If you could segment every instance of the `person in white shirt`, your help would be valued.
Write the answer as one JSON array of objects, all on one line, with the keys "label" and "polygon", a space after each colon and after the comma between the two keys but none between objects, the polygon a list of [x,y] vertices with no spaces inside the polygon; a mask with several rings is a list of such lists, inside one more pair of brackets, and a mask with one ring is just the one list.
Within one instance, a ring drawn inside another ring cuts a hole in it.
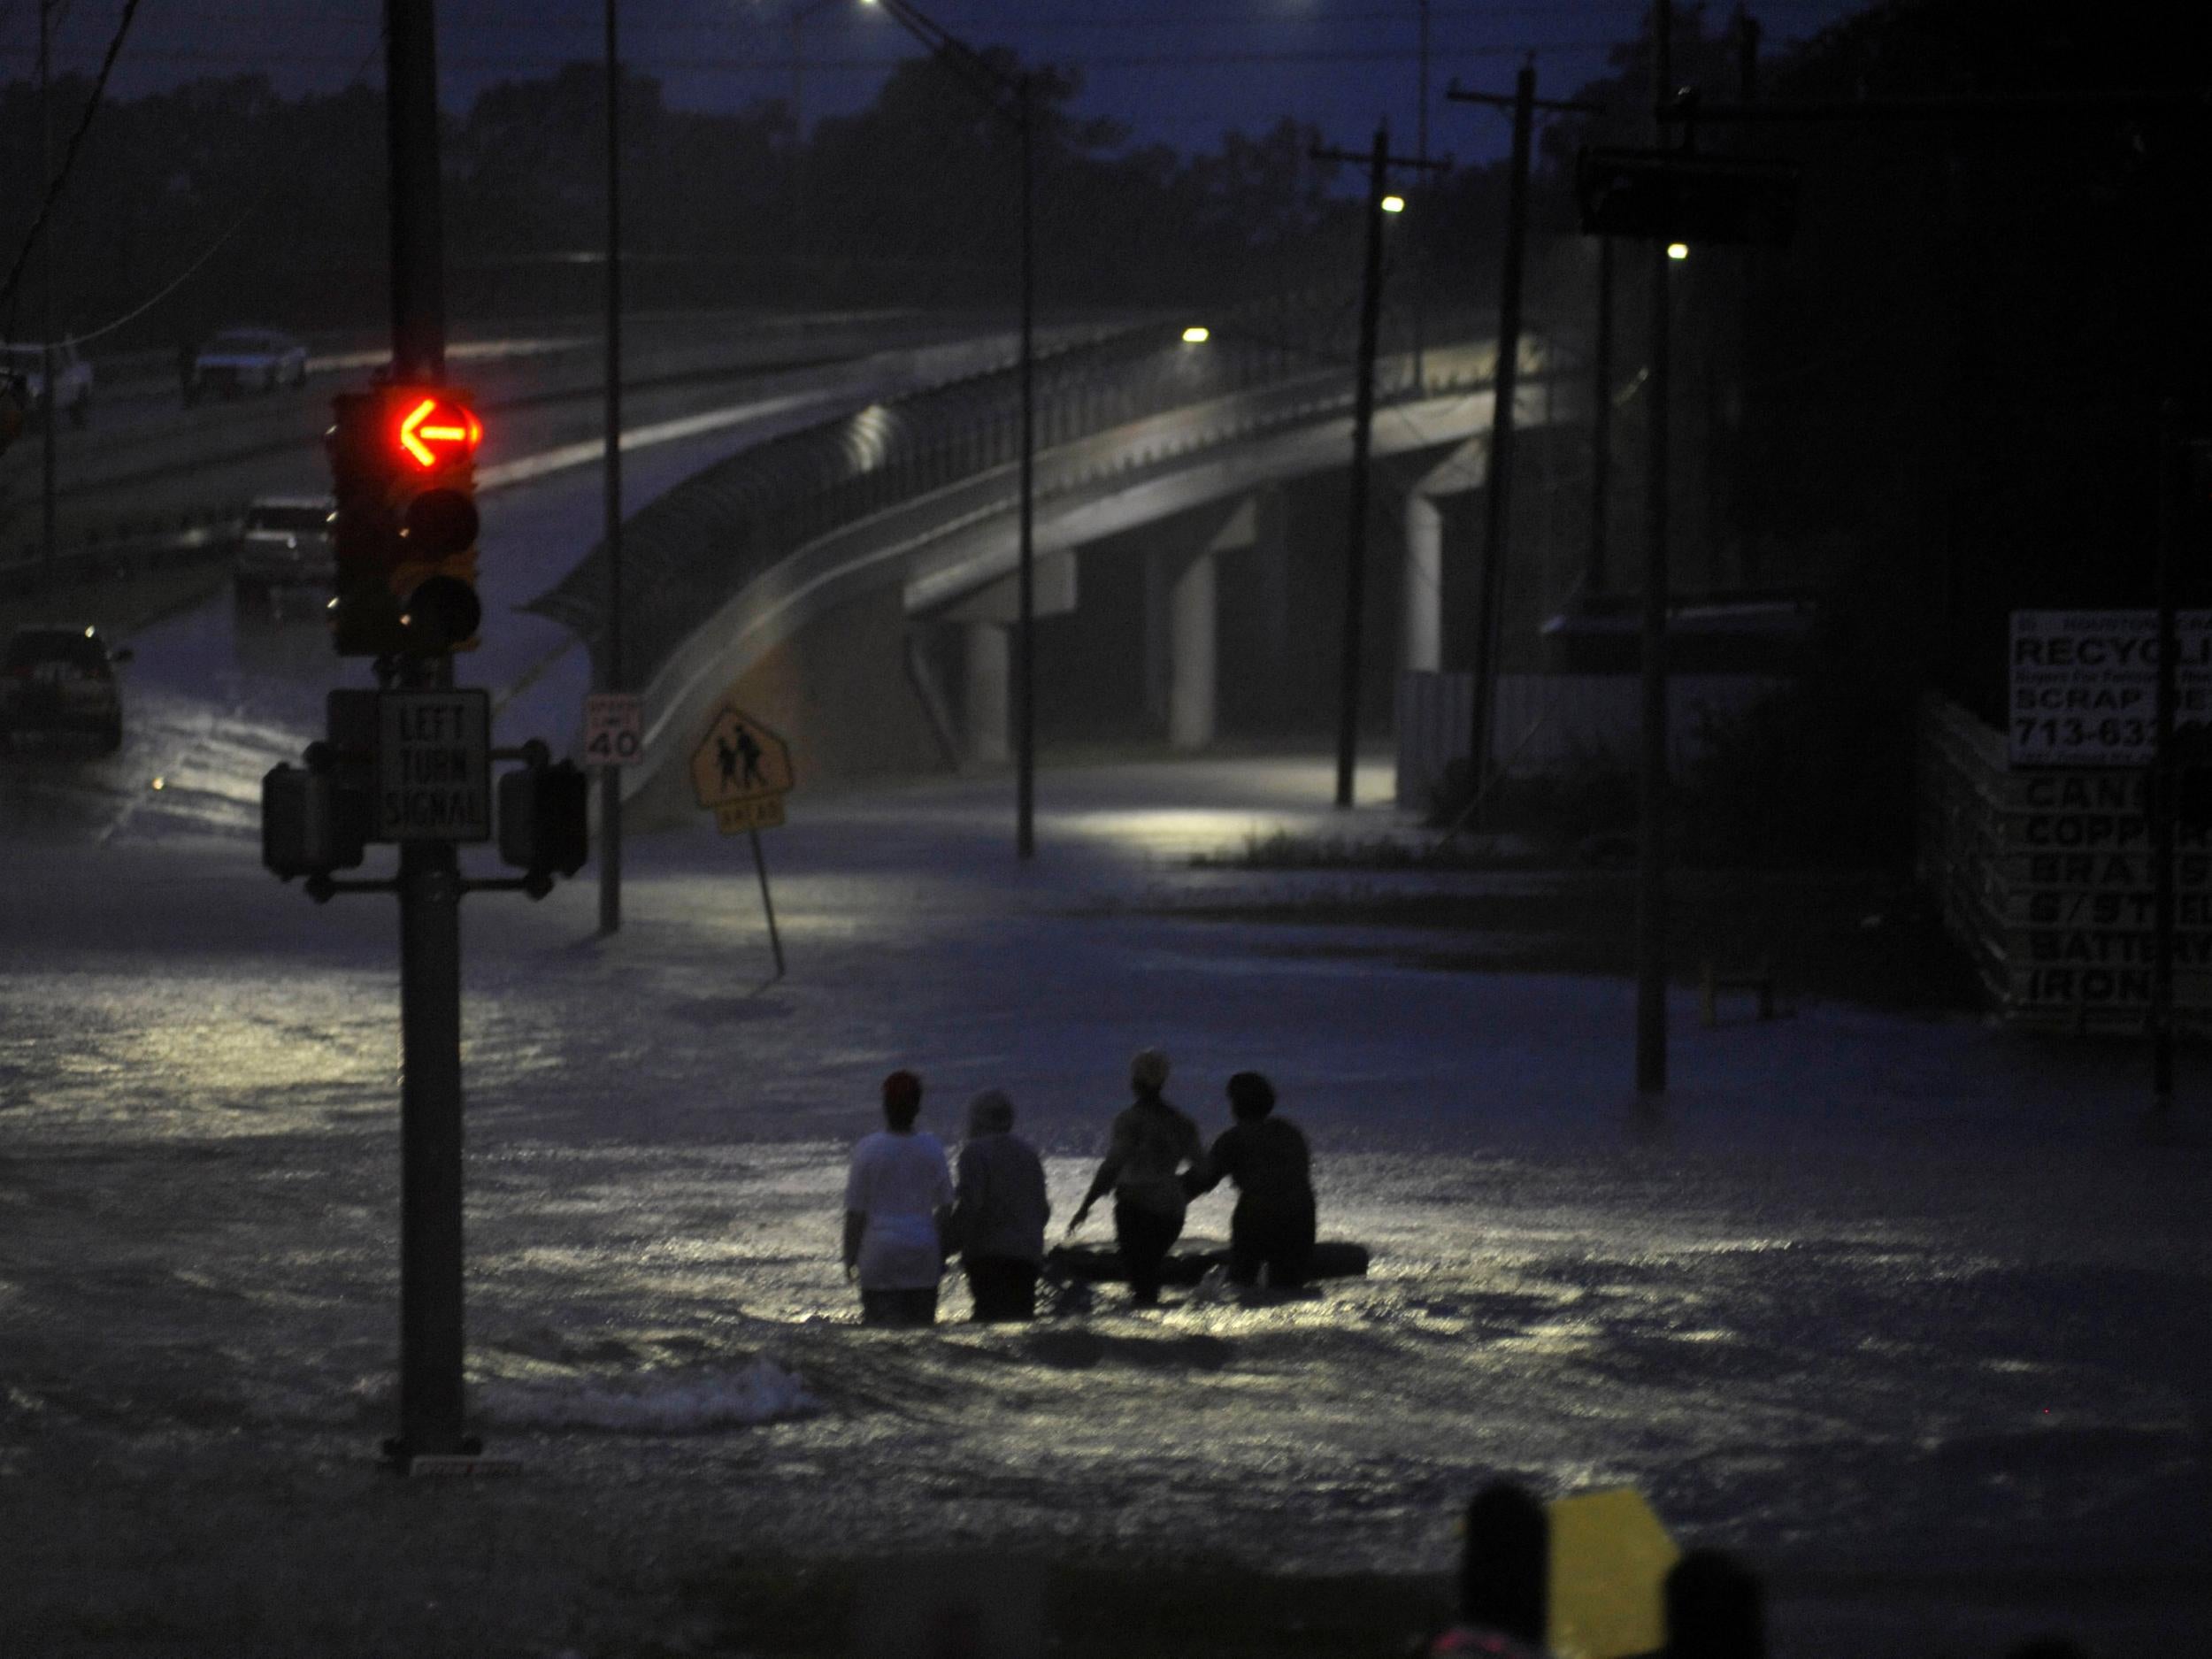
[{"label": "person in white shirt", "polygon": [[846,1188],[843,1259],[848,1279],[858,1278],[864,1325],[919,1326],[933,1324],[945,1256],[943,1244],[955,1194],[943,1148],[936,1136],[915,1129],[923,1092],[919,1078],[902,1069],[884,1079],[882,1101],[887,1129],[861,1139],[853,1154]]}]

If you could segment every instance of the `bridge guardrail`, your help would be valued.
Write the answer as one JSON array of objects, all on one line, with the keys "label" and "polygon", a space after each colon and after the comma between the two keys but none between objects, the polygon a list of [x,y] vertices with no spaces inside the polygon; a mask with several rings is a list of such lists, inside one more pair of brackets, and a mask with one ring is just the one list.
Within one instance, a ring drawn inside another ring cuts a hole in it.
[{"label": "bridge guardrail", "polygon": [[223,518],[171,531],[117,535],[58,549],[50,563],[35,554],[0,561],[0,588],[13,592],[50,575],[55,585],[81,585],[95,580],[127,580],[143,573],[160,572],[230,555],[240,539],[243,510]]},{"label": "bridge guardrail", "polygon": [[[963,379],[777,440],[706,469],[631,518],[624,527],[626,677],[636,685],[656,680],[699,624],[780,560],[842,529],[955,489],[1004,500],[1019,461],[1019,375],[1011,366]],[[1283,389],[1303,400],[1295,414],[1261,415],[1248,405],[1243,419],[1310,419],[1317,396],[1349,407],[1352,391],[1348,309],[1322,299],[1257,309],[1225,320],[1203,346],[1185,345],[1165,324],[1132,328],[1043,354],[1035,362],[1039,496],[1093,480],[1068,472],[1064,450],[1079,441],[1256,391]],[[564,624],[597,656],[603,650],[604,545],[526,608]],[[1385,363],[1385,399],[1409,391],[1409,359],[1402,349]],[[1463,339],[1472,316],[1431,315],[1432,336]],[[1250,432],[1190,433],[1186,422],[1181,443],[1233,442]],[[1440,390],[1435,366],[1450,354],[1435,351],[1424,380]],[[1462,363],[1452,385],[1486,382]]]}]

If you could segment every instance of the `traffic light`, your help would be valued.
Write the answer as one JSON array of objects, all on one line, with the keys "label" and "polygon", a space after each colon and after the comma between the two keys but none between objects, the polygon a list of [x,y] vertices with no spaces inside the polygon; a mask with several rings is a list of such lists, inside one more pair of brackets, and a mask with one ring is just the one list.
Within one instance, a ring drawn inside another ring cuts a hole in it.
[{"label": "traffic light", "polygon": [[588,775],[566,760],[552,764],[534,764],[503,774],[497,782],[498,839],[502,861],[534,877],[574,876],[588,859]]},{"label": "traffic light", "polygon": [[282,763],[264,775],[262,799],[262,855],[265,866],[284,881],[298,876],[326,877],[334,871],[358,867],[364,860],[371,808],[366,795],[322,765],[302,769]]},{"label": "traffic light", "polygon": [[335,572],[331,605],[334,643],[340,655],[442,655],[474,647],[482,611],[475,588],[479,517],[474,502],[473,456],[481,438],[481,426],[464,401],[445,388],[395,384],[334,398],[334,423],[326,441],[333,470],[334,506],[332,530]]},{"label": "traffic light", "polygon": [[1786,245],[1794,234],[1798,177],[1794,163],[1671,151],[1586,148],[1577,157],[1576,191],[1584,233],[1698,245],[1736,244]]},{"label": "traffic light", "polygon": [[399,525],[400,555],[390,583],[411,649],[429,655],[475,649],[482,610],[476,588],[480,519],[474,499],[473,457],[481,438],[481,426],[466,404],[442,388],[424,387],[388,388],[388,429],[399,454],[393,503]]}]

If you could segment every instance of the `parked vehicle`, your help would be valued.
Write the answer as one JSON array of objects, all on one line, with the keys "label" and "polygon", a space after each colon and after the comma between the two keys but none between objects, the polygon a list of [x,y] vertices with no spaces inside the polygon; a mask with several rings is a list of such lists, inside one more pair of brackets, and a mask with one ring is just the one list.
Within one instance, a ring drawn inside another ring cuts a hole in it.
[{"label": "parked vehicle", "polygon": [[182,389],[188,405],[210,394],[233,398],[250,391],[273,392],[280,385],[303,388],[307,375],[307,349],[302,342],[278,331],[257,328],[224,330],[202,346],[195,355]]},{"label": "parked vehicle", "polygon": [[[93,384],[92,370],[72,342],[63,342],[50,348],[54,376],[54,402],[75,426],[82,427],[89,419]],[[26,418],[33,422],[43,417],[47,350],[34,343],[0,344],[0,377],[19,388]]]},{"label": "parked vehicle", "polygon": [[45,624],[16,628],[0,652],[0,741],[12,746],[30,740],[75,737],[90,739],[101,753],[111,753],[122,745],[123,713],[116,666],[132,660],[128,649],[113,652],[94,627]]},{"label": "parked vehicle", "polygon": [[234,567],[234,592],[240,603],[260,602],[279,589],[329,585],[335,576],[334,553],[328,524],[334,505],[327,497],[273,495],[255,499],[245,514]]}]

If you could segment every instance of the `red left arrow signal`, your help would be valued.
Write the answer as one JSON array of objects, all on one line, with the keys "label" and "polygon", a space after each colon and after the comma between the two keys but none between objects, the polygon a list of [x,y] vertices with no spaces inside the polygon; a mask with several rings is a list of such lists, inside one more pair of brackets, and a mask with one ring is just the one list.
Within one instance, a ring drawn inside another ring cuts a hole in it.
[{"label": "red left arrow signal", "polygon": [[426,470],[469,459],[479,446],[483,432],[480,422],[468,408],[434,396],[423,396],[411,404],[401,419],[396,433],[399,447],[420,467]]}]

